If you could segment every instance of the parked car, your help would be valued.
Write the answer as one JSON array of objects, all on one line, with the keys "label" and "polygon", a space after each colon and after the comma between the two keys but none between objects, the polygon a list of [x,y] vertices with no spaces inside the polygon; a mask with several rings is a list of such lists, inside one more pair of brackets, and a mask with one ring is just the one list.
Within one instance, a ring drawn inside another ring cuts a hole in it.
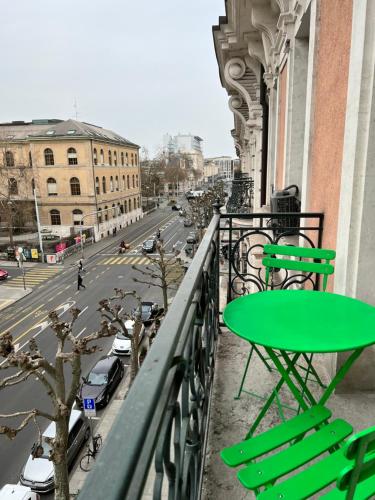
[{"label": "parked car", "polygon": [[185,255],[188,257],[192,257],[194,252],[194,248],[192,244],[187,244],[185,247]]},{"label": "parked car", "polygon": [[[145,302],[141,302],[141,319],[144,325],[149,325],[152,321],[161,311],[158,304],[154,302],[148,301],[143,301]],[[134,310],[133,311],[133,315],[134,313],[138,308]]]},{"label": "parked car", "polygon": [[5,280],[7,279],[9,275],[7,271],[3,269],[0,269],[0,280]]},{"label": "parked car", "polygon": [[182,207],[179,211],[179,215],[181,216],[185,216],[186,214],[186,212]]},{"label": "parked car", "polygon": [[171,206],[172,210],[174,210],[178,211],[182,209],[182,206],[179,204],[175,204]]},{"label": "parked car", "polygon": [[187,227],[191,227],[193,225],[193,221],[189,218],[186,218],[184,221],[184,226]]},{"label": "parked car", "polygon": [[20,484],[5,484],[0,491],[0,500],[40,500],[40,497],[38,493],[32,491],[31,488],[24,486]]},{"label": "parked car", "polygon": [[189,233],[186,239],[186,242],[190,244],[194,244],[198,243],[198,234],[194,231],[193,231]]},{"label": "parked car", "polygon": [[[43,433],[41,443],[35,443],[32,448],[32,452],[22,470],[20,477],[21,484],[41,493],[46,493],[53,490],[55,486],[54,479],[54,470],[53,463],[49,458],[51,450],[51,446],[48,441],[56,435],[56,426],[53,421]],[[90,430],[88,421],[81,410],[72,410],[69,422],[69,433],[67,457],[69,467],[85,441],[87,441],[90,435]]]},{"label": "parked car", "polygon": [[124,367],[118,356],[106,356],[108,357],[103,357],[96,363],[87,376],[82,378],[82,382],[76,400],[79,407],[83,408],[83,398],[94,398],[97,407],[103,407],[107,405],[111,396],[119,384],[124,375]]},{"label": "parked car", "polygon": [[152,238],[143,242],[142,249],[144,252],[151,253],[155,252],[156,248],[157,241],[156,238]]},{"label": "parked car", "polygon": [[[131,342],[130,338],[126,337],[120,332],[116,336],[113,342],[112,349],[112,354],[117,355],[131,355],[132,350],[131,346]],[[125,323],[125,327],[131,335],[134,325],[134,320],[126,320]],[[144,333],[144,327],[143,325],[139,336],[139,340],[143,339]]]}]

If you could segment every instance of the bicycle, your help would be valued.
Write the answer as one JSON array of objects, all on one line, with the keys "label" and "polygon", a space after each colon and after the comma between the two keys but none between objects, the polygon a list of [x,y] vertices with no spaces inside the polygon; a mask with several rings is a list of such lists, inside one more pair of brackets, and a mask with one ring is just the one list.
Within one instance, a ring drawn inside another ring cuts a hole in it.
[{"label": "bicycle", "polygon": [[102,445],[102,438],[100,434],[96,434],[98,435],[93,436],[93,449],[91,449],[89,443],[87,446],[87,451],[83,456],[80,461],[80,466],[81,470],[87,472],[91,470],[92,464],[94,460]]}]

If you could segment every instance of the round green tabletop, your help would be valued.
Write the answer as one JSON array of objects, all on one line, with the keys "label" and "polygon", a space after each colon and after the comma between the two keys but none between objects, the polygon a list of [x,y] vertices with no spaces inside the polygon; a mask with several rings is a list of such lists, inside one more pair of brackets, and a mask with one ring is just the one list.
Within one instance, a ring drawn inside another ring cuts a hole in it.
[{"label": "round green tabletop", "polygon": [[276,349],[296,352],[319,353],[338,352],[358,349],[375,343],[375,307],[353,298],[326,292],[295,290],[278,290],[250,294],[236,299],[229,303],[224,310],[223,317],[226,326],[234,333],[252,343]]}]

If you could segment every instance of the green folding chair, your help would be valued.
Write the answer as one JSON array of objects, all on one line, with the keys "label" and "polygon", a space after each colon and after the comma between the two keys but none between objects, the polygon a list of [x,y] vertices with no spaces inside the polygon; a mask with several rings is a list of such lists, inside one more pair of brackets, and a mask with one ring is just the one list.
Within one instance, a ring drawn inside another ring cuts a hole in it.
[{"label": "green folding chair", "polygon": [[[258,500],[300,500],[310,498],[332,484],[333,489],[318,497],[330,500],[361,500],[372,498],[375,493],[375,426],[346,439],[352,432],[352,426],[340,418],[329,422],[331,411],[323,406],[317,406],[261,434],[222,450],[221,457],[225,464],[231,467],[245,466],[238,471],[237,478],[246,489],[253,490]],[[284,478],[302,466],[306,467],[294,475]]]},{"label": "green folding chair", "polygon": [[[334,273],[334,267],[329,262],[335,258],[336,254],[335,250],[316,248],[311,248],[292,246],[266,244],[264,247],[264,252],[267,256],[263,258],[262,262],[265,267],[265,282],[266,290],[273,289],[273,271],[282,269],[296,271],[303,275],[300,280],[306,281],[306,272],[308,277],[312,274],[318,276],[323,275],[323,281],[322,289],[325,291],[328,283],[328,276]],[[235,399],[239,399],[242,392],[258,397],[260,396],[243,388],[252,357],[255,352],[269,371],[273,370],[267,359],[256,345],[251,344],[251,348],[249,353],[239,389]],[[306,363],[306,367],[299,365],[301,369],[305,371],[305,384],[310,376],[323,387],[325,387],[312,364],[312,355],[308,355],[304,353],[303,357]],[[292,275],[284,284],[285,289],[292,280],[296,280],[296,275]],[[278,398],[276,398],[280,411],[285,407],[293,409],[286,405],[281,404]],[[276,257],[276,255],[286,257],[282,258]],[[296,258],[300,260],[291,260],[291,258]],[[302,260],[300,259],[310,259],[310,261]]]}]

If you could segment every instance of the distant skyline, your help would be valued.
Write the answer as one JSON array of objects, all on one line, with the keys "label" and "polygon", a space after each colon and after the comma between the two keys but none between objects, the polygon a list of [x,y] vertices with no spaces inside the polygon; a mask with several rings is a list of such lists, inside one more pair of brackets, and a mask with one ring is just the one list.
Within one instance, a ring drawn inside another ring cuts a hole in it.
[{"label": "distant skyline", "polygon": [[236,157],[230,131],[233,127],[233,116],[228,107],[228,98],[220,83],[212,37],[211,27],[224,12],[224,0],[211,0],[199,1],[165,0],[161,2],[118,0],[98,1],[68,0],[61,2],[19,0],[3,4],[3,21],[0,37],[2,49],[2,65],[0,122],[44,118],[75,118],[110,129],[147,149],[151,158],[161,146],[164,134],[195,134],[203,139],[203,154],[208,157],[227,155]]}]

